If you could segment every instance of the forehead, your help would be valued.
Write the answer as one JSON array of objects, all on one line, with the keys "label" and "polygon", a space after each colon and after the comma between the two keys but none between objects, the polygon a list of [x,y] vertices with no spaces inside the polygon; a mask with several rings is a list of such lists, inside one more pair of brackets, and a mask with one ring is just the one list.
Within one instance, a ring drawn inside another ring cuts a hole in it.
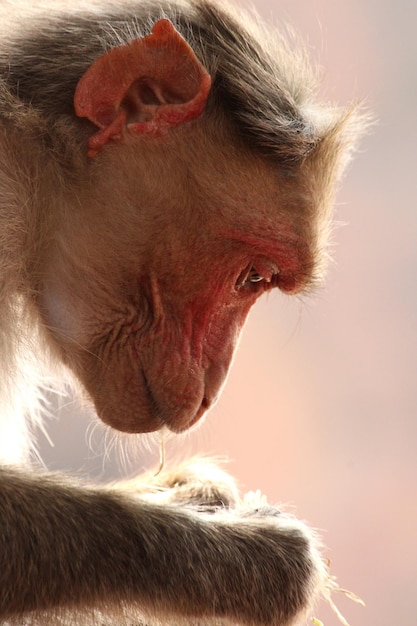
[{"label": "forehead", "polygon": [[[256,150],[248,148],[241,140],[237,139],[232,129],[227,129],[216,137],[216,131],[213,132],[211,123],[202,124],[198,132],[205,136],[201,143],[197,140],[197,145],[204,145],[203,149],[198,156],[192,148],[192,158],[190,164],[190,172],[213,206],[210,215],[214,218],[217,213],[223,218],[228,218],[234,223],[247,226],[248,232],[269,240],[278,222],[283,226],[289,223],[293,229],[297,230],[297,223],[301,223],[306,216],[314,212],[314,194],[310,184],[310,173],[306,172],[300,163],[285,166],[275,159],[265,157]],[[257,233],[258,224],[262,229]],[[207,137],[211,138],[209,146]]]}]

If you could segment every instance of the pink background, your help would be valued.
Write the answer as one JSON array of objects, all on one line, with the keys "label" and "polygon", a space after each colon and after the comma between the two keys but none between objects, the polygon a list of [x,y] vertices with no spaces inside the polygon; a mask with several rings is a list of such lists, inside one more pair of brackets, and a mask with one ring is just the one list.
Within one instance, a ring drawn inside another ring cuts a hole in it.
[{"label": "pink background", "polygon": [[[332,565],[341,585],[358,593],[367,603],[365,610],[341,596],[335,599],[352,626],[414,626],[417,622],[417,288],[416,123],[417,107],[417,5],[410,0],[283,0],[279,2],[256,0],[256,8],[270,22],[288,21],[301,33],[313,55],[325,69],[322,91],[332,100],[345,104],[353,98],[365,99],[379,121],[372,134],[366,138],[337,198],[336,220],[344,225],[335,230],[334,262],[325,287],[313,299],[291,299],[276,292],[257,304],[251,315],[223,396],[201,428],[167,445],[169,457],[204,451],[231,457],[230,468],[245,489],[261,488],[272,502],[290,502],[300,516],[322,530]],[[95,428],[91,437],[95,453],[85,445],[87,423],[64,410],[61,421],[50,428],[57,448],[43,447],[43,457],[50,468],[81,468],[83,472],[102,477],[114,474],[115,462],[111,453],[105,462],[96,457],[106,440]],[[139,470],[158,461],[156,447],[149,451],[141,447],[132,466]],[[338,619],[323,605],[316,614],[328,626],[338,625]]]}]

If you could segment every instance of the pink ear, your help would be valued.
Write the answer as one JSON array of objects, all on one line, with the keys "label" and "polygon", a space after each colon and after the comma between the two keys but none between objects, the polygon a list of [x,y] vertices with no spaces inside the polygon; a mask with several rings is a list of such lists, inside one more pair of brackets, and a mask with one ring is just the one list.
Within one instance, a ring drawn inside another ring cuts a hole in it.
[{"label": "pink ear", "polygon": [[211,84],[210,76],[195,55],[191,48],[175,29],[169,20],[162,19],[155,23],[151,34],[110,50],[95,61],[80,79],[75,92],[74,105],[77,116],[87,118],[101,129],[90,137],[88,154],[91,158],[96,155],[109,140],[122,141],[126,132],[159,135],[168,132],[169,128],[200,116],[204,110]]}]

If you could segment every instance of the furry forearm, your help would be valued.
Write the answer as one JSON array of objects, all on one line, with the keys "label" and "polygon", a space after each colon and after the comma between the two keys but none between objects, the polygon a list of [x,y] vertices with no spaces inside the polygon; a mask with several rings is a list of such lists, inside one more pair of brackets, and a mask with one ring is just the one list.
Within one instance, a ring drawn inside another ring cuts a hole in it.
[{"label": "furry forearm", "polygon": [[121,603],[134,605],[147,613],[187,617],[225,617],[241,623],[283,625],[291,622],[293,617],[309,605],[311,591],[321,575],[319,562],[311,550],[310,539],[299,522],[278,514],[275,509],[258,510],[252,513],[222,512],[212,515],[166,505],[162,506],[121,495],[114,491],[63,484],[48,475],[33,476],[7,469],[0,472],[1,503],[0,510],[0,549],[2,564],[0,571],[0,617],[4,619],[29,611],[96,606],[111,607]]}]

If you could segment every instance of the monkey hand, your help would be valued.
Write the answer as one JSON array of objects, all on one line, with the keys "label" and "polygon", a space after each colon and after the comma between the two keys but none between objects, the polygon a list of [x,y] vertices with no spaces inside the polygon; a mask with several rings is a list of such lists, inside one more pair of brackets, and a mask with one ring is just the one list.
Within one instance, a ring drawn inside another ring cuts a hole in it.
[{"label": "monkey hand", "polygon": [[175,504],[185,506],[190,506],[197,510],[208,512],[225,508],[229,509],[238,507],[241,503],[239,491],[234,478],[219,466],[219,459],[202,456],[194,456],[173,467],[163,467],[157,472],[151,471],[134,478],[115,483],[113,487],[127,494],[139,497],[151,502],[163,504]]},{"label": "monkey hand", "polygon": [[222,591],[219,604],[227,607],[226,616],[235,623],[281,626],[301,623],[306,616],[311,616],[314,605],[321,595],[327,595],[329,576],[326,565],[320,554],[319,543],[315,534],[307,525],[294,517],[268,504],[264,496],[256,493],[244,499],[240,506],[230,512],[218,510],[212,518],[214,527],[219,536],[218,543],[223,563],[217,570]]}]

